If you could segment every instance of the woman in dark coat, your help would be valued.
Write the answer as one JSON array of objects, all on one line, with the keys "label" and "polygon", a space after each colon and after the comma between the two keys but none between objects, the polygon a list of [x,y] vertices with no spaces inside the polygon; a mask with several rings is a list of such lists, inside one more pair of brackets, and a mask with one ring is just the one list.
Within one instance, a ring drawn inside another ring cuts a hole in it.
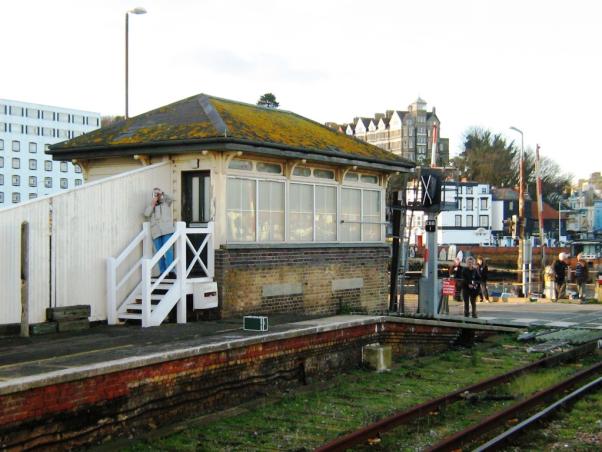
[{"label": "woman in dark coat", "polygon": [[459,258],[455,258],[453,265],[449,268],[449,274],[451,278],[455,279],[455,290],[454,301],[461,301],[462,279],[462,269],[461,262]]},{"label": "woman in dark coat", "polygon": [[480,293],[479,291],[480,302],[489,302],[489,295],[487,286],[488,274],[488,266],[486,262],[482,256],[478,256],[477,261],[477,266],[480,276]]},{"label": "woman in dark coat", "polygon": [[477,318],[476,305],[476,299],[480,289],[480,277],[479,272],[475,264],[474,258],[470,257],[466,260],[467,266],[463,270],[462,274],[463,286],[463,290],[462,292],[464,304],[464,316],[469,317],[470,306],[472,310],[472,318]]}]

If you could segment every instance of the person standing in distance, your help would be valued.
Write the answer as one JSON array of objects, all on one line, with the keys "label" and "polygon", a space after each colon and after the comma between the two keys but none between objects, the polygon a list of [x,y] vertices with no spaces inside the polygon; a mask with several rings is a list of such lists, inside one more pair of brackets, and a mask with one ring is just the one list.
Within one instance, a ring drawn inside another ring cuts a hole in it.
[{"label": "person standing in distance", "polygon": [[476,298],[480,291],[480,273],[475,265],[475,261],[473,257],[469,257],[466,261],[467,266],[463,270],[462,274],[463,286],[464,316],[469,318],[469,309],[471,306],[472,312],[472,317],[477,318],[476,305]]},{"label": "person standing in distance", "polygon": [[[161,189],[156,187],[153,191],[152,199],[150,205],[144,210],[144,216],[150,221],[150,230],[155,250],[158,251],[169,239],[174,231],[173,216],[171,207],[173,200],[170,196],[164,193]],[[159,259],[159,268],[161,274],[173,263],[173,248],[170,247],[168,251]],[[176,276],[171,271],[169,276]]]},{"label": "person standing in distance", "polygon": [[479,291],[480,302],[483,302],[485,299],[485,302],[489,303],[489,294],[487,286],[488,274],[488,266],[485,260],[482,256],[478,256],[477,261],[477,268],[479,272],[480,276],[480,293]]},{"label": "person standing in distance", "polygon": [[566,262],[568,256],[565,252],[561,252],[558,257],[553,266],[554,273],[555,289],[555,301],[565,297],[566,287],[566,282],[568,266]]},{"label": "person standing in distance", "polygon": [[587,262],[583,258],[583,254],[579,253],[577,256],[577,261],[575,269],[575,276],[578,292],[579,300],[584,301],[585,299],[585,288],[588,278],[588,269]]}]

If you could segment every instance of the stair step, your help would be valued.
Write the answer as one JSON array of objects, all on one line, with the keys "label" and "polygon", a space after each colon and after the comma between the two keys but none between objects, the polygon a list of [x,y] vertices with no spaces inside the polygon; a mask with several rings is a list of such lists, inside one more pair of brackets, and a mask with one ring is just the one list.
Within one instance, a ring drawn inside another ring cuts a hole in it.
[{"label": "stair step", "polygon": [[142,315],[140,314],[129,313],[125,313],[123,314],[119,314],[118,317],[120,319],[136,320],[140,320],[142,319]]},{"label": "stair step", "polygon": [[[125,306],[126,311],[127,310],[133,310],[142,311],[142,304],[140,303],[132,303]],[[156,306],[151,306],[151,312],[154,310],[152,309]]]}]

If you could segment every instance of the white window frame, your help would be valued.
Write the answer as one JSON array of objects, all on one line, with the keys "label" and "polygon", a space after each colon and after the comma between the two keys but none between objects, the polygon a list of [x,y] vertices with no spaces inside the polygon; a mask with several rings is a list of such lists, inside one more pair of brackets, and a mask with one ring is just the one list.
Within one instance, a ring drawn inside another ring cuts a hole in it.
[{"label": "white window frame", "polygon": [[[268,174],[255,171],[228,169],[226,173],[226,191],[228,186],[227,179],[231,178],[255,181],[255,218],[256,224],[254,241],[230,241],[226,238],[228,244],[259,244],[263,245],[284,244],[299,245],[311,243],[324,244],[335,244],[384,243],[386,238],[385,231],[385,191],[380,184],[361,183],[361,175],[359,182],[348,182],[341,185],[336,179],[336,169],[334,180],[317,178],[313,177],[313,166],[311,177],[296,176],[288,177],[274,174],[270,177],[263,177]],[[284,183],[284,231],[285,235],[283,241],[259,241],[259,217],[258,213],[259,181],[277,182]],[[313,189],[313,224],[312,241],[294,241],[289,239],[290,219],[290,184],[312,185]],[[332,241],[316,241],[316,186],[336,187],[336,239]],[[360,241],[341,241],[341,194],[343,188],[361,190],[360,201]],[[364,241],[364,209],[363,205],[364,191],[373,191],[379,193],[380,207],[380,241]],[[224,199],[225,203],[227,199],[227,192]]]}]

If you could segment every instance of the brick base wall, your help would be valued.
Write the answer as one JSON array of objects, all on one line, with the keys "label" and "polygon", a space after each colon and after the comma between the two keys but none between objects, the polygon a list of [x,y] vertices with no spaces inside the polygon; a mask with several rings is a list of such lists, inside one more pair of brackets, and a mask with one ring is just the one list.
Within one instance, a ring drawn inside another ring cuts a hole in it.
[{"label": "brick base wall", "polygon": [[62,450],[90,445],[118,436],[134,436],[190,415],[197,415],[233,406],[261,395],[276,392],[286,387],[297,386],[315,378],[323,378],[333,373],[356,367],[361,363],[361,349],[363,345],[376,342],[392,345],[394,354],[423,354],[447,348],[459,335],[460,328],[386,322],[356,326],[208,353],[61,383],[56,383],[8,394],[0,395],[0,450],[21,450],[37,447],[46,450]]},{"label": "brick base wall", "polygon": [[218,284],[220,305],[219,310],[223,317],[247,314],[298,313],[328,315],[344,312],[382,313],[388,307],[388,275],[387,271],[390,254],[389,248],[384,246],[362,247],[302,248],[267,248],[263,249],[237,248],[218,249],[215,253],[215,278]]}]

